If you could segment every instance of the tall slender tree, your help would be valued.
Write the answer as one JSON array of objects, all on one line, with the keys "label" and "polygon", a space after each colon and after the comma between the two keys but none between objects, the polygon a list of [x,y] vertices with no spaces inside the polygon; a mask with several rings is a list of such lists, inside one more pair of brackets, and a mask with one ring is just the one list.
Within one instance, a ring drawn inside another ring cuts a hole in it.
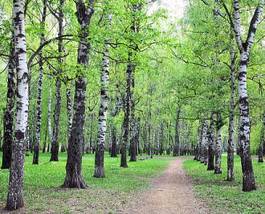
[{"label": "tall slender tree", "polygon": [[243,174],[243,191],[251,191],[256,189],[255,180],[252,162],[250,150],[250,126],[249,107],[249,103],[247,87],[247,70],[250,56],[250,52],[254,43],[255,36],[257,29],[257,27],[263,13],[264,0],[260,0],[258,5],[251,20],[248,32],[247,39],[243,42],[242,36],[242,32],[240,11],[240,7],[239,0],[233,0],[233,7],[234,11],[232,24],[239,52],[240,52],[240,62],[238,80],[239,105],[240,115],[239,145],[240,146],[241,162]]},{"label": "tall slender tree", "polygon": [[208,131],[208,165],[207,170],[214,170],[214,142],[215,138],[214,131],[214,113],[212,112],[211,114],[210,123]]},{"label": "tall slender tree", "polygon": [[7,97],[6,108],[4,114],[4,133],[2,149],[3,150],[2,159],[2,164],[1,168],[4,169],[9,169],[11,164],[12,149],[13,139],[13,127],[14,117],[15,97],[16,90],[15,83],[15,69],[14,48],[14,35],[12,35],[11,43],[10,54],[8,65],[8,81],[7,86],[8,88],[7,93]]},{"label": "tall slender tree", "polygon": [[66,175],[63,187],[72,188],[86,188],[86,184],[83,178],[82,173],[82,159],[84,135],[83,130],[84,130],[85,114],[85,107],[86,87],[87,81],[83,72],[81,68],[87,68],[89,64],[89,50],[90,52],[89,33],[91,19],[94,13],[94,0],[90,0],[87,5],[83,0],[77,0],[76,3],[76,13],[78,21],[80,28],[79,38],[78,57],[77,61],[80,66],[78,71],[77,78],[75,82],[75,87],[74,110],[73,119],[71,133],[68,143],[68,148],[66,170]]},{"label": "tall slender tree", "polygon": [[28,75],[27,60],[26,47],[25,24],[25,17],[24,13],[25,9],[25,0],[13,0],[13,11],[14,43],[15,69],[17,77],[17,98],[15,130],[15,137],[14,142],[12,146],[12,160],[10,169],[9,184],[8,191],[6,208],[9,210],[14,210],[20,208],[24,206],[23,195],[24,162],[24,153],[26,144],[25,137],[28,120],[28,107],[29,103],[28,94]]},{"label": "tall slender tree", "polygon": [[[42,95],[43,75],[44,67],[43,56],[42,51],[40,51],[39,56],[39,75],[38,82],[37,95],[36,114],[36,135],[35,139],[36,141],[34,145],[33,164],[38,164],[39,162],[39,150],[41,134],[42,111]],[[40,46],[42,46],[44,44],[45,40],[45,28],[47,13],[47,5],[48,1],[47,0],[43,0],[43,8],[41,16],[41,24],[40,22],[41,28],[41,32],[42,30],[40,37]]]},{"label": "tall slender tree", "polygon": [[[109,73],[110,66],[109,53],[109,49],[110,47],[109,43],[109,39],[106,39],[104,43],[104,47],[102,63],[101,76],[100,80],[101,84],[100,95],[100,104],[98,122],[98,141],[96,146],[95,159],[95,164],[94,177],[100,178],[105,177],[104,166],[104,151],[106,135],[107,123],[108,100],[108,95]],[[111,22],[111,15],[109,15],[108,20],[109,18],[109,22]]]},{"label": "tall slender tree", "polygon": [[208,124],[206,120],[205,119],[202,125],[202,128],[201,133],[202,131],[201,141],[200,158],[201,163],[204,163],[206,166],[208,159],[208,140],[207,136]]},{"label": "tall slender tree", "polygon": [[262,116],[262,124],[260,138],[260,142],[258,150],[258,162],[260,162],[260,163],[264,162],[263,158],[264,154],[264,151],[265,147],[264,149],[265,139],[265,111]]},{"label": "tall slender tree", "polygon": [[56,83],[56,90],[55,97],[56,97],[54,113],[54,118],[53,135],[51,145],[51,156],[50,161],[58,161],[59,145],[58,138],[59,136],[60,124],[61,100],[61,82],[60,75],[62,72],[63,57],[64,51],[64,45],[62,35],[63,37],[64,31],[64,23],[63,25],[64,19],[64,14],[63,9],[65,4],[65,0],[60,0],[59,3],[58,15],[54,14],[57,19],[58,23],[58,50],[59,56],[58,61],[59,67],[57,72]]},{"label": "tall slender tree", "polygon": [[214,173],[217,174],[221,174],[222,172],[221,167],[222,149],[222,137],[221,133],[223,125],[223,122],[221,112],[217,112],[216,128],[217,130],[215,148],[215,164]]},{"label": "tall slender tree", "polygon": [[121,147],[120,151],[121,155],[121,159],[120,166],[124,168],[126,168],[128,167],[127,160],[127,146],[129,141],[130,133],[130,125],[131,107],[131,103],[132,77],[134,69],[134,65],[132,60],[132,54],[130,51],[128,60],[129,62],[127,66],[126,73],[126,95],[124,101],[124,111],[123,130],[123,134]]},{"label": "tall slender tree", "polygon": [[[234,134],[235,106],[235,98],[236,82],[235,84],[236,76],[236,55],[235,50],[233,45],[231,45],[230,52],[230,67],[229,65],[230,71],[230,98],[229,117],[229,121],[228,134],[229,134],[228,138],[227,157],[227,180],[229,181],[233,181],[234,179],[234,153],[235,151]],[[233,42],[234,38],[232,34],[231,37],[231,41]]]},{"label": "tall slender tree", "polygon": [[72,125],[73,109],[72,96],[71,89],[71,85],[72,85],[71,81],[68,81],[66,84],[66,94],[67,104],[67,108],[68,124],[68,130],[67,128],[68,134],[68,139],[69,139],[71,132]]},{"label": "tall slender tree", "polygon": [[[131,85],[130,102],[131,100],[130,106],[131,110],[130,111],[130,118],[129,122],[130,124],[129,128],[130,142],[130,161],[134,162],[137,161],[137,123],[135,115],[135,111],[136,105],[134,93],[135,85],[135,76],[136,66],[137,66],[135,62],[132,61],[128,63],[132,64],[131,68],[133,68],[131,72]],[[138,15],[141,11],[142,10],[142,6],[141,2],[136,1],[132,6],[131,13],[132,11],[132,19],[131,32],[133,36],[137,36],[137,32],[138,34],[140,30],[140,22],[139,15]],[[137,54],[138,46],[139,45],[135,42],[130,41],[132,48],[131,52],[132,52],[132,60]]]}]

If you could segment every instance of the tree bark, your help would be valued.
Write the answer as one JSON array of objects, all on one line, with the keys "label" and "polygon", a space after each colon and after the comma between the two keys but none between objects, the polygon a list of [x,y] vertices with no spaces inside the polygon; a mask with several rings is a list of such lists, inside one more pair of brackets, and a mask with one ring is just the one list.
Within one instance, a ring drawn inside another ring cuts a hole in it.
[{"label": "tree bark", "polygon": [[218,111],[217,116],[217,125],[216,123],[217,133],[215,149],[215,166],[214,173],[216,174],[220,174],[222,173],[221,166],[222,149],[222,140],[221,131],[223,124],[223,123],[220,111],[219,113]]},{"label": "tree bark", "polygon": [[135,70],[135,66],[134,64],[131,76],[132,80],[131,78],[131,109],[130,126],[130,161],[132,162],[136,162],[137,160],[137,122],[135,116],[135,110],[134,93],[134,88],[135,84],[134,83],[135,79],[134,74]]},{"label": "tree bark", "polygon": [[116,129],[115,125],[112,125],[111,128],[111,157],[117,157],[117,142]]},{"label": "tree bark", "polygon": [[[82,176],[82,155],[83,151],[82,147],[84,142],[84,133],[83,133],[85,118],[85,108],[86,86],[86,78],[85,78],[81,67],[80,66],[78,76],[75,85],[74,113],[72,124],[71,136],[70,136],[68,144],[68,148],[66,170],[66,175],[63,187],[72,188],[86,188],[86,184]],[[90,43],[88,42],[90,21],[94,12],[94,2],[95,1],[91,0],[87,7],[83,0],[76,1],[76,13],[79,24],[81,28],[80,31],[80,38],[78,50],[78,64],[88,68],[89,61],[89,57]]]},{"label": "tree bark", "polygon": [[214,133],[214,113],[211,113],[210,126],[209,124],[208,135],[208,165],[207,170],[213,170],[215,169],[214,162],[214,142],[215,138]]},{"label": "tree bark", "polygon": [[255,180],[250,150],[250,127],[249,106],[247,86],[247,68],[249,60],[251,50],[254,43],[255,36],[258,24],[262,16],[264,4],[263,0],[260,1],[257,7],[251,20],[246,41],[244,43],[242,40],[242,35],[240,13],[240,9],[239,0],[234,0],[233,3],[234,10],[233,25],[236,40],[238,48],[240,52],[240,62],[238,80],[239,88],[238,86],[239,98],[240,122],[239,141],[241,161],[243,176],[243,191],[251,191],[256,189]]},{"label": "tree bark", "polygon": [[56,80],[56,92],[55,98],[56,96],[54,115],[54,121],[53,134],[51,146],[51,156],[50,161],[57,161],[59,160],[58,156],[59,152],[59,144],[58,140],[60,127],[60,122],[61,102],[61,81],[59,76],[62,72],[63,57],[64,51],[64,46],[62,36],[64,33],[64,25],[63,27],[64,14],[63,9],[65,4],[65,0],[60,0],[59,13],[57,20],[58,18],[58,26],[59,24],[58,35],[59,39],[58,40],[58,49],[59,57],[58,61],[59,67]]},{"label": "tree bark", "polygon": [[[39,150],[41,134],[42,106],[42,93],[43,73],[43,64],[44,64],[42,55],[42,51],[40,51],[39,56],[39,75],[37,92],[37,96],[36,113],[36,135],[35,139],[33,159],[33,164],[38,164],[39,162]],[[47,14],[47,0],[43,0],[43,6],[42,17],[41,24],[40,22],[42,32],[40,38],[40,47],[45,41],[45,34],[44,36],[46,18]]]},{"label": "tree bark", "polygon": [[67,128],[68,134],[68,140],[70,137],[72,125],[73,109],[72,98],[71,89],[72,83],[70,82],[71,83],[67,83],[66,89],[66,93],[67,107],[68,124],[68,130]]},{"label": "tree bark", "polygon": [[79,78],[75,81],[75,92],[74,107],[74,111],[73,124],[70,137],[68,143],[67,163],[66,168],[66,175],[63,187],[70,188],[86,188],[86,185],[81,173],[82,169],[82,152],[83,136],[83,132],[85,117],[85,110],[86,82],[85,78]]},{"label": "tree bark", "polygon": [[105,177],[104,166],[104,151],[106,135],[107,126],[107,122],[108,100],[108,95],[109,73],[109,69],[110,65],[109,56],[109,45],[107,40],[106,39],[103,55],[101,74],[101,78],[100,80],[101,84],[100,101],[99,115],[98,122],[99,129],[98,132],[98,140],[96,148],[95,157],[95,164],[94,177],[100,178]]},{"label": "tree bark", "polygon": [[234,132],[235,104],[235,91],[236,87],[235,83],[236,67],[236,58],[235,51],[233,47],[231,47],[230,54],[230,99],[229,118],[229,124],[228,131],[229,135],[228,138],[227,157],[227,181],[233,181],[234,179],[234,155],[235,149],[234,136]]},{"label": "tree bark", "polygon": [[[134,162],[137,161],[137,127],[135,115],[135,104],[136,104],[134,99],[135,75],[136,64],[133,61],[136,54],[136,51],[138,47],[136,43],[135,43],[130,39],[131,50],[129,50],[129,63],[127,71],[127,78],[130,78],[129,82],[128,81],[126,82],[131,84],[130,86],[130,90],[129,94],[130,100],[129,105],[130,109],[129,120],[129,124],[128,128],[129,130],[130,152],[130,161]],[[139,20],[137,16],[137,13],[139,13],[141,9],[141,4],[137,3],[133,3],[132,5],[131,14],[132,19],[131,30],[132,34],[135,35],[139,32]]]},{"label": "tree bark", "polygon": [[159,140],[159,154],[162,155],[164,154],[164,125],[161,121],[160,125]]},{"label": "tree bark", "polygon": [[12,160],[10,169],[9,184],[8,191],[6,208],[9,210],[14,210],[20,208],[24,206],[23,195],[24,160],[25,147],[26,145],[25,136],[28,120],[28,108],[29,104],[28,93],[28,72],[27,63],[26,48],[25,25],[25,18],[24,14],[25,6],[25,1],[21,0],[13,0],[13,14],[14,36],[15,57],[16,67],[15,66],[17,77],[17,105],[16,112],[15,133],[15,137],[14,142],[12,146]]},{"label": "tree bark", "polygon": [[49,87],[49,91],[48,104],[47,122],[48,128],[48,134],[49,138],[48,142],[47,151],[48,153],[50,150],[50,142],[52,142],[52,135],[53,137],[51,120],[52,110],[52,87]]},{"label": "tree bark", "polygon": [[7,95],[6,108],[4,112],[4,133],[2,149],[3,153],[2,154],[2,164],[1,168],[4,169],[9,169],[11,164],[12,149],[13,139],[13,129],[14,113],[15,99],[16,93],[15,84],[16,86],[15,77],[15,71],[14,50],[14,35],[12,35],[11,47],[10,56],[8,64],[8,74],[7,81],[8,79],[7,87],[8,87],[7,91]]},{"label": "tree bark", "polygon": [[178,107],[176,111],[176,115],[175,128],[175,143],[173,152],[173,156],[179,156],[180,154],[180,146],[179,131],[179,120],[181,109]]},{"label": "tree bark", "polygon": [[208,142],[207,135],[208,125],[206,120],[205,120],[202,125],[202,132],[201,141],[200,156],[200,160],[202,164],[203,162],[206,166],[208,159]]},{"label": "tree bark", "polygon": [[121,161],[120,166],[126,168],[128,167],[127,162],[127,146],[129,141],[130,133],[130,128],[131,112],[132,100],[131,102],[132,84],[132,80],[134,69],[134,65],[131,58],[132,58],[132,54],[130,51],[129,56],[129,62],[127,66],[126,73],[126,94],[124,106],[124,112],[123,131],[123,137],[121,147]]},{"label": "tree bark", "polygon": [[47,119],[46,126],[44,140],[44,142],[42,150],[42,153],[45,153],[47,148],[48,134],[48,121]]},{"label": "tree bark", "polygon": [[200,120],[198,129],[197,134],[198,136],[197,141],[198,139],[197,145],[195,149],[195,155],[194,160],[200,161],[201,150],[202,136],[202,123]]},{"label": "tree bark", "polygon": [[265,139],[265,111],[263,114],[263,119],[261,131],[260,138],[260,144],[258,150],[258,162],[262,162],[260,163],[264,162],[263,158],[264,154],[264,145],[265,141],[264,143]]},{"label": "tree bark", "polygon": [[133,162],[137,161],[137,152],[138,136],[138,126],[137,122],[135,118],[133,118],[131,122],[132,129],[131,130],[131,135],[130,152],[130,161]]},{"label": "tree bark", "polygon": [[239,72],[239,98],[240,120],[240,129],[239,136],[241,160],[242,167],[243,173],[243,191],[249,191],[254,190],[256,189],[254,173],[253,169],[251,156],[250,149],[250,127],[249,108],[249,104],[247,92],[247,85],[246,68],[247,70],[245,59],[245,53],[241,55],[240,67]]}]

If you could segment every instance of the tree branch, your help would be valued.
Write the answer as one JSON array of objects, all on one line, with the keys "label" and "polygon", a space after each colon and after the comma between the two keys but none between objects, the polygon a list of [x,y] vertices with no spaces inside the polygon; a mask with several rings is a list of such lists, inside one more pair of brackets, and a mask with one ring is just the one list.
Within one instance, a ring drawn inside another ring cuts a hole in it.
[{"label": "tree branch", "polygon": [[30,68],[32,63],[34,59],[39,53],[41,51],[42,51],[43,48],[52,42],[57,40],[60,39],[70,39],[67,37],[71,37],[70,38],[74,36],[72,35],[68,34],[70,35],[64,35],[52,38],[48,40],[41,44],[38,48],[31,56],[28,61],[28,68]]}]

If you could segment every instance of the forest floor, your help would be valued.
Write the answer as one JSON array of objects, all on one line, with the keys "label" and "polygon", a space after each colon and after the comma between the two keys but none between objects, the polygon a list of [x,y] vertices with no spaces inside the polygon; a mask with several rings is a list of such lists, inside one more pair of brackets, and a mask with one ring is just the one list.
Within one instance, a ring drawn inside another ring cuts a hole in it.
[{"label": "forest floor", "polygon": [[[25,208],[11,214],[32,214],[48,214],[75,213],[73,214],[81,213],[92,214],[119,213],[123,211],[128,203],[136,198],[139,193],[147,191],[150,187],[152,180],[161,175],[174,159],[167,156],[150,158],[143,156],[139,156],[138,162],[128,162],[129,167],[125,169],[119,167],[120,162],[120,158],[110,158],[108,154],[105,155],[105,169],[106,177],[102,179],[93,178],[94,160],[94,155],[90,154],[83,155],[83,172],[84,178],[89,187],[84,190],[68,189],[64,189],[59,186],[63,184],[65,175],[66,153],[61,153],[59,157],[59,162],[49,162],[50,154],[40,154],[40,165],[32,165],[32,154],[26,157],[25,168],[24,190]],[[4,209],[7,193],[8,180],[9,170],[0,170],[0,213],[8,213]],[[0,159],[1,161],[1,152]]]},{"label": "forest floor", "polygon": [[255,174],[257,189],[256,191],[248,192],[242,192],[242,176],[240,159],[237,155],[235,158],[235,180],[231,182],[226,181],[227,170],[227,159],[226,155],[222,155],[222,169],[223,173],[219,175],[214,174],[213,171],[207,171],[207,166],[196,161],[192,160],[186,160],[183,165],[186,172],[192,179],[193,187],[196,197],[205,203],[216,214],[230,213],[232,214],[236,213],[245,214],[261,214],[265,213],[265,163],[258,163],[255,156],[252,157],[253,161],[253,166]]},{"label": "forest floor", "polygon": [[[59,162],[49,162],[50,154],[41,154],[39,165],[32,165],[32,155],[26,156],[24,187],[25,208],[11,214],[35,213],[48,214],[74,213],[103,214],[119,213],[134,214],[140,213],[143,214],[166,214],[177,213],[182,214],[213,213],[217,214],[226,213],[251,213],[255,214],[264,213],[265,207],[265,164],[259,164],[254,156],[253,163],[257,186],[257,190],[249,193],[242,192],[241,188],[242,182],[242,176],[239,156],[235,158],[235,181],[231,182],[225,181],[226,175],[226,156],[222,156],[222,164],[223,174],[219,175],[215,175],[212,171],[207,171],[206,166],[194,160],[190,157],[185,158],[181,157],[175,158],[167,156],[156,156],[152,159],[144,156],[140,156],[138,162],[129,162],[129,168],[124,169],[119,167],[120,158],[111,158],[106,153],[105,164],[106,178],[98,179],[92,177],[94,165],[94,155],[85,155],[83,158],[83,174],[88,187],[86,190],[64,189],[59,186],[64,182],[66,158],[66,154],[60,154]],[[6,200],[9,170],[0,170],[0,213],[8,213],[3,210]]]},{"label": "forest floor", "polygon": [[182,158],[177,158],[177,160],[173,160],[168,167],[164,173],[160,176],[154,179],[152,183],[152,187],[147,191],[141,194],[137,197],[137,201],[132,201],[126,211],[121,213],[126,213],[133,214],[137,213],[146,214],[177,214],[205,214],[210,212],[208,210],[202,202],[195,198],[192,188],[192,184],[191,180],[185,173],[182,166],[184,159]]}]

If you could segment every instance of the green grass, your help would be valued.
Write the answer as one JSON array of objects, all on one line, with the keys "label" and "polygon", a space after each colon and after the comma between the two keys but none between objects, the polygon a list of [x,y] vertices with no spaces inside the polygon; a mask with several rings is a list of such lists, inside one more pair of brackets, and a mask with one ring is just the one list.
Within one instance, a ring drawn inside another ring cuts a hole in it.
[{"label": "green grass", "polygon": [[[40,164],[32,166],[32,156],[26,157],[24,186],[25,206],[25,213],[38,213],[42,212],[49,213],[70,213],[74,212],[87,213],[114,213],[130,200],[130,198],[134,197],[135,193],[149,187],[150,180],[161,173],[168,165],[172,158],[166,157],[159,157],[152,159],[141,160],[129,163],[129,168],[124,169],[119,167],[120,162],[119,158],[110,158],[106,153],[105,164],[105,168],[106,178],[101,179],[93,178],[94,159],[94,155],[85,155],[83,158],[83,173],[85,180],[89,187],[87,190],[63,189],[59,187],[63,184],[65,174],[66,154],[60,154],[60,162],[49,162],[50,154],[42,154],[40,158]],[[7,193],[8,177],[9,173],[8,170],[0,170],[0,207],[4,208]]]},{"label": "green grass", "polygon": [[192,177],[196,194],[201,200],[206,202],[211,210],[215,213],[252,213],[258,214],[265,213],[265,164],[256,163],[258,162],[255,158],[253,161],[257,186],[257,191],[248,192],[248,193],[241,191],[242,187],[242,175],[241,171],[240,158],[238,157],[235,158],[235,181],[231,182],[225,181],[227,171],[226,169],[227,165],[226,163],[227,159],[224,155],[222,161],[222,165],[223,175],[216,175],[211,171],[207,171],[206,166],[196,161],[190,160],[184,161],[184,167],[188,175]]}]

